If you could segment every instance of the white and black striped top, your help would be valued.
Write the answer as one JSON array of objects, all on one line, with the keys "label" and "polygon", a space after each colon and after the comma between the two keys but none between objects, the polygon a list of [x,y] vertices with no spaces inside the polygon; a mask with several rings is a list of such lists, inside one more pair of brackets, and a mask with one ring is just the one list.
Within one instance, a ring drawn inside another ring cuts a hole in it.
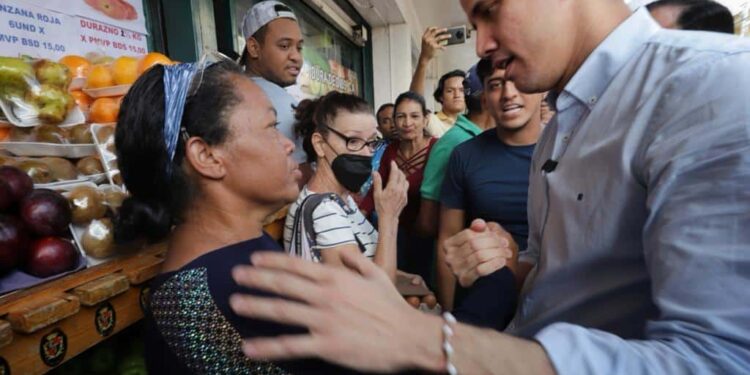
[{"label": "white and black striped top", "polygon": [[[364,255],[370,258],[374,257],[377,248],[378,232],[364,216],[352,198],[348,196],[344,201],[347,205],[344,207],[335,200],[328,198],[324,199],[313,211],[313,226],[316,236],[316,243],[315,250],[325,251],[324,250],[348,244],[360,245],[364,246]],[[308,195],[316,193],[308,190],[305,185],[296,201],[290,207],[285,222],[284,237],[284,248],[289,252],[292,234],[292,227],[295,220],[297,208]]]}]

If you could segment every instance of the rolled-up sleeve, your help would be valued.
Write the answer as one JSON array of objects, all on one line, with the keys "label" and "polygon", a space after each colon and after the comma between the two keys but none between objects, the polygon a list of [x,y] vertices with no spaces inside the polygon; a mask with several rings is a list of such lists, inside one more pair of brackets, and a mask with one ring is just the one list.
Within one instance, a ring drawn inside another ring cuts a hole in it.
[{"label": "rolled-up sleeve", "polygon": [[[681,81],[678,76],[666,98],[682,98],[661,103],[665,117],[654,121],[652,141],[645,146],[636,166],[647,189],[648,218],[644,226],[643,239],[645,261],[651,280],[652,295],[660,315],[646,324],[644,340],[626,340],[610,333],[565,323],[555,323],[538,332],[535,337],[545,349],[559,374],[612,374],[616,375],[659,374],[750,374],[750,111],[743,96],[747,90],[731,90],[730,87],[747,87],[750,83],[747,73],[737,69],[713,69],[719,64],[715,64],[707,70],[693,71],[690,75],[702,77],[702,86],[689,85],[696,79]],[[720,64],[732,64],[730,58]]]}]

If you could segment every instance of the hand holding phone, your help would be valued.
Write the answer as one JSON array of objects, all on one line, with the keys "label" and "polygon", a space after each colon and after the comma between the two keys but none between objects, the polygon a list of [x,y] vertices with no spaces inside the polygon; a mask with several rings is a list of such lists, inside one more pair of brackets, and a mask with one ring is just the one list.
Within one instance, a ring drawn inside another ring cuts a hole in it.
[{"label": "hand holding phone", "polygon": [[462,44],[466,42],[467,34],[467,30],[465,24],[460,26],[453,27],[449,28],[443,30],[446,30],[440,34],[449,36],[444,40],[443,45],[449,45]]}]

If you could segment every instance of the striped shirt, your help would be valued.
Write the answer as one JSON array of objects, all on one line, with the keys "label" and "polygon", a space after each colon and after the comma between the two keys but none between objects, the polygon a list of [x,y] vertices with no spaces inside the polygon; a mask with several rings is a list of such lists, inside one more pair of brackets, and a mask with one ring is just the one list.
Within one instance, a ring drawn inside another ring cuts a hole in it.
[{"label": "striped shirt", "polygon": [[[348,195],[345,200],[346,206],[343,206],[333,199],[326,198],[313,210],[313,227],[315,234],[316,243],[314,250],[323,250],[351,244],[364,247],[364,255],[373,259],[377,248],[378,232],[360,211],[352,198]],[[298,207],[306,197],[314,193],[305,186],[302,190],[296,202],[291,205],[286,219],[284,233],[284,247],[289,252],[292,238],[292,227],[296,217]]]}]

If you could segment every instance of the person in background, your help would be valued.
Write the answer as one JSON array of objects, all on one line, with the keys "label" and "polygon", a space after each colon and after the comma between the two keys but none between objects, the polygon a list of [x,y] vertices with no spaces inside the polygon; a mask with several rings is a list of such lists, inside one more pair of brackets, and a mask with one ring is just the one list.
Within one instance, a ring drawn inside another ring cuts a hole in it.
[{"label": "person in background", "polygon": [[[424,99],[421,95],[413,92],[406,92],[398,96],[395,102],[394,120],[399,133],[399,140],[391,143],[386,149],[382,159],[379,171],[381,176],[390,176],[391,170],[394,166],[404,173],[409,184],[408,195],[408,202],[399,218],[398,241],[398,268],[403,271],[420,275],[431,286],[434,255],[434,238],[420,236],[415,229],[420,207],[420,198],[419,189],[421,185],[425,166],[428,160],[430,151],[437,139],[426,134],[425,130],[428,114]],[[371,213],[376,209],[372,190],[360,205],[363,211]]]},{"label": "person in background", "polygon": [[[387,103],[380,106],[375,115],[378,125],[378,130],[383,137],[383,141],[374,151],[372,161],[372,170],[375,171],[379,170],[381,160],[385,150],[391,141],[398,137],[393,118],[394,105],[391,103]],[[365,197],[369,192],[373,182],[372,175],[363,185],[359,192],[359,196],[358,199]],[[377,213],[374,211],[371,216],[371,220],[375,226],[377,222]]]},{"label": "person in background", "polygon": [[[441,209],[440,218],[438,265],[439,285],[444,289],[438,294],[442,296],[441,305],[446,307],[459,306],[467,293],[462,287],[453,293],[456,280],[445,261],[444,242],[465,229],[476,219],[498,223],[509,232],[520,250],[525,250],[528,234],[527,205],[531,160],[535,145],[542,129],[540,110],[544,94],[525,94],[518,91],[513,82],[505,80],[505,70],[494,68],[490,60],[481,60],[478,70],[485,88],[485,105],[497,124],[495,128],[488,130],[456,147],[451,154],[440,196]],[[482,304],[488,302],[487,298],[476,298],[472,306],[463,306],[464,310],[482,310]],[[506,268],[506,278],[512,278],[512,273]]]},{"label": "person in background", "polygon": [[[600,374],[623,375],[660,374],[750,374],[750,227],[750,119],[747,102],[750,92],[750,42],[745,38],[712,32],[675,32],[661,28],[644,8],[633,13],[622,0],[460,0],[462,7],[476,31],[477,54],[506,70],[505,78],[523,92],[549,92],[557,114],[544,130],[535,148],[529,180],[529,238],[527,250],[519,255],[518,273],[523,284],[516,314],[504,332],[477,328],[413,311],[395,291],[385,274],[361,256],[344,259],[350,270],[338,270],[299,261],[292,264],[279,254],[254,254],[254,267],[238,267],[235,277],[243,285],[274,291],[295,300],[287,302],[268,301],[252,296],[237,296],[232,306],[240,315],[296,324],[308,329],[310,333],[291,337],[246,340],[244,351],[252,358],[324,358],[356,369],[389,372],[406,369],[467,374]],[[468,284],[513,262],[509,236],[502,236],[501,227],[478,222],[447,241],[445,254],[453,258],[450,269]],[[293,308],[306,314],[273,315]]]},{"label": "person in background", "polygon": [[[242,338],[301,333],[300,328],[239,317],[230,310],[228,302],[232,293],[259,293],[237,285],[231,278],[232,266],[249,263],[249,256],[259,250],[283,253],[283,249],[261,229],[263,218],[296,199],[301,173],[292,157],[294,144],[277,130],[275,111],[263,92],[233,61],[223,61],[199,71],[194,64],[158,65],[145,72],[133,85],[123,100],[115,136],[118,161],[124,181],[131,196],[125,200],[115,221],[115,237],[119,243],[144,239],[169,242],[160,274],[153,278],[145,315],[145,353],[148,372],[154,374],[231,373],[239,374],[262,373],[351,373],[346,370],[315,360],[270,362],[250,360],[241,351]],[[192,77],[202,76],[199,86],[190,93]]]},{"label": "person in background", "polygon": [[459,115],[454,126],[440,138],[430,152],[429,160],[426,166],[420,192],[422,198],[417,225],[418,232],[423,236],[436,236],[439,219],[439,202],[440,191],[445,173],[447,163],[451,152],[457,145],[479,134],[484,130],[494,127],[496,122],[483,107],[484,97],[482,83],[477,73],[476,64],[469,69],[463,82],[465,101],[468,111],[466,115]]},{"label": "person in background", "polygon": [[708,0],[658,0],[646,5],[653,18],[664,28],[689,30],[710,31],[732,34],[734,34],[734,19],[728,8],[714,1]]},{"label": "person in background", "polygon": [[[437,87],[433,94],[434,100],[442,105],[441,111],[429,114],[426,129],[431,136],[440,138],[454,125],[459,115],[464,113],[466,109],[463,90],[463,81],[466,74],[461,70],[454,70],[445,74],[439,79]],[[435,27],[429,27],[422,36],[422,45],[417,65],[410,86],[409,90],[425,97],[425,79],[428,67],[438,52],[447,48],[441,43],[449,38],[449,34],[446,33],[447,29],[439,29]]]},{"label": "person in background", "polygon": [[380,106],[376,112],[376,117],[378,125],[378,129],[385,141],[390,141],[398,138],[397,130],[394,123],[393,115],[394,111],[394,107],[393,103],[387,103]]},{"label": "person in background", "polygon": [[[376,121],[367,103],[357,96],[336,92],[331,92],[320,98],[302,101],[297,109],[296,133],[302,138],[308,162],[314,162],[317,167],[315,172],[290,208],[286,220],[284,235],[284,247],[293,255],[302,257],[312,261],[341,266],[341,255],[348,252],[360,252],[372,260],[395,280],[397,256],[397,235],[400,215],[406,203],[408,184],[404,175],[394,164],[389,171],[386,188],[378,172],[372,173],[372,154],[384,141],[378,136]],[[374,178],[373,196],[375,206],[379,215],[378,230],[373,227],[358,208],[352,196],[360,191],[362,185],[372,174]],[[309,197],[321,193],[327,194],[314,206],[306,209],[311,213],[309,218],[302,217]],[[305,250],[304,244],[296,240],[301,233],[303,242],[309,235],[312,240],[309,250]],[[305,232],[304,220],[312,220],[309,226],[312,233]]]},{"label": "person in background", "polygon": [[243,35],[247,43],[241,58],[246,71],[261,88],[272,103],[277,113],[278,127],[282,134],[295,142],[296,147],[293,157],[298,163],[303,174],[302,185],[308,180],[312,173],[312,167],[306,162],[301,140],[294,135],[294,108],[297,104],[297,100],[284,89],[295,84],[303,64],[302,51],[304,40],[296,16],[289,7],[278,1],[263,1],[256,4],[246,12],[241,22]]}]

